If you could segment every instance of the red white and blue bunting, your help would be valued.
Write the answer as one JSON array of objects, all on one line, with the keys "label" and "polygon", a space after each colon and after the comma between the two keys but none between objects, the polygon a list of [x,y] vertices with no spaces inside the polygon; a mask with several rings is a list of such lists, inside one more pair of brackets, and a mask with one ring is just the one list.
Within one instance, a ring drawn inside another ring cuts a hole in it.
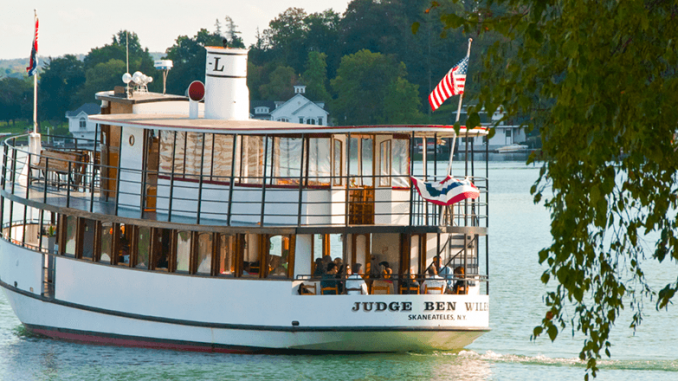
[{"label": "red white and blue bunting", "polygon": [[434,204],[448,206],[466,199],[477,199],[480,193],[477,187],[468,179],[461,180],[448,176],[440,182],[427,182],[411,177],[415,187],[423,199]]}]

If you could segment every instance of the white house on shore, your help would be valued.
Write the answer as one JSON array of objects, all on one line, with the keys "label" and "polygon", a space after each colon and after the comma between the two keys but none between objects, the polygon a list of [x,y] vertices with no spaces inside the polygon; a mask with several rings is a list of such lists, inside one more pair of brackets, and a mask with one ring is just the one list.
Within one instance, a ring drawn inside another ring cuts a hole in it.
[{"label": "white house on shore", "polygon": [[325,126],[329,124],[329,112],[325,110],[325,102],[320,102],[312,101],[305,97],[305,85],[294,86],[295,91],[295,95],[287,101],[251,101],[250,108],[250,117],[253,119],[267,120]]},{"label": "white house on shore", "polygon": [[[74,138],[78,139],[78,145],[82,145],[84,147],[93,145],[93,141],[95,137],[96,123],[89,120],[89,116],[92,115],[100,114],[101,106],[95,103],[86,103],[75,110],[66,112],[66,117],[69,121],[69,130]],[[80,139],[84,139],[81,142]]]},{"label": "white house on shore", "polygon": [[[494,151],[500,148],[516,144],[523,144],[527,141],[526,131],[517,124],[507,124],[502,120],[495,128],[496,130],[495,134],[489,141],[489,150]],[[504,113],[498,109],[490,118],[483,109],[479,114],[481,118],[481,125],[489,127],[504,117]],[[485,151],[485,136],[471,138],[470,143],[474,145],[476,150]],[[463,125],[467,115],[466,107],[463,107],[460,117]]]}]

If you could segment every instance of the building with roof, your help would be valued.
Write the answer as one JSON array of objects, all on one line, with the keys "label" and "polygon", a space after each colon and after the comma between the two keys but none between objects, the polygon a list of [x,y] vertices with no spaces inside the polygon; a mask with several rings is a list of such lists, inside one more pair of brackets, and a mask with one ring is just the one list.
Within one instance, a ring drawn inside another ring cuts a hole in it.
[{"label": "building with roof", "polygon": [[329,124],[329,113],[325,108],[325,102],[312,101],[305,97],[305,85],[294,86],[295,91],[295,95],[287,101],[251,101],[250,108],[250,117],[253,119],[267,120],[325,126]]},{"label": "building with roof", "polygon": [[89,120],[89,116],[100,114],[101,108],[99,104],[93,103],[86,103],[75,110],[66,112],[66,117],[69,121],[69,130],[74,138],[78,139],[78,146],[82,145],[83,147],[92,146],[96,131],[96,123]]}]

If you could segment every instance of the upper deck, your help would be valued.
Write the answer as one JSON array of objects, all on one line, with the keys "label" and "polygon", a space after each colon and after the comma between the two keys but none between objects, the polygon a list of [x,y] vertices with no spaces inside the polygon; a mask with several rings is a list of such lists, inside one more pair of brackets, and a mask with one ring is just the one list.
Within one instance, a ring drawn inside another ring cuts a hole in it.
[{"label": "upper deck", "polygon": [[[328,127],[292,124],[281,130],[282,123],[259,121],[248,123],[218,120],[214,121],[148,114],[98,115],[99,124],[96,144],[77,139],[67,147],[56,147],[45,144],[39,155],[29,153],[27,136],[12,137],[3,142],[2,172],[2,196],[28,205],[58,212],[68,209],[83,216],[95,214],[121,221],[132,219],[160,226],[167,223],[202,226],[206,230],[293,229],[300,234],[305,230],[333,232],[355,231],[386,232],[458,232],[470,230],[485,235],[488,181],[486,177],[474,176],[475,168],[470,154],[465,177],[471,178],[482,194],[479,199],[465,201],[448,208],[425,203],[413,187],[410,176],[430,180],[442,180],[447,170],[439,164],[438,153],[417,155],[416,144],[429,139],[436,141],[455,133],[451,126],[390,126]],[[93,151],[81,150],[82,146],[96,147]]]}]

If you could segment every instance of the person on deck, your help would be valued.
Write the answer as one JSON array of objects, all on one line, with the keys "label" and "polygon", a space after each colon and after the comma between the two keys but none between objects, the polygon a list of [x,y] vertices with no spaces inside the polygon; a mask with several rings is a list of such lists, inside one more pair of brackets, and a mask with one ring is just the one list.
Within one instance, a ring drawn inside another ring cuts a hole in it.
[{"label": "person on deck", "polygon": [[368,290],[367,285],[362,277],[362,265],[359,263],[354,263],[353,266],[352,274],[347,277],[346,284],[347,295],[368,295]]},{"label": "person on deck", "polygon": [[416,279],[416,275],[412,268],[406,275],[401,284],[402,288],[402,294],[418,294],[417,290],[420,288],[420,284]]},{"label": "person on deck", "polygon": [[322,295],[336,295],[341,294],[342,288],[339,280],[335,278],[337,271],[336,265],[332,261],[328,265],[326,273],[322,276],[320,284],[321,290],[324,288],[332,288],[337,287],[337,291],[332,290],[328,290],[322,291]]},{"label": "person on deck", "polygon": [[445,292],[446,284],[445,280],[437,274],[435,266],[428,267],[428,275],[427,280],[423,282],[422,287],[422,293],[431,294],[441,294]]},{"label": "person on deck", "polygon": [[446,287],[445,292],[451,295],[453,287],[452,284],[454,276],[453,271],[449,266],[441,264],[441,258],[437,255],[433,260],[433,264],[435,267],[439,276],[446,280]]}]

